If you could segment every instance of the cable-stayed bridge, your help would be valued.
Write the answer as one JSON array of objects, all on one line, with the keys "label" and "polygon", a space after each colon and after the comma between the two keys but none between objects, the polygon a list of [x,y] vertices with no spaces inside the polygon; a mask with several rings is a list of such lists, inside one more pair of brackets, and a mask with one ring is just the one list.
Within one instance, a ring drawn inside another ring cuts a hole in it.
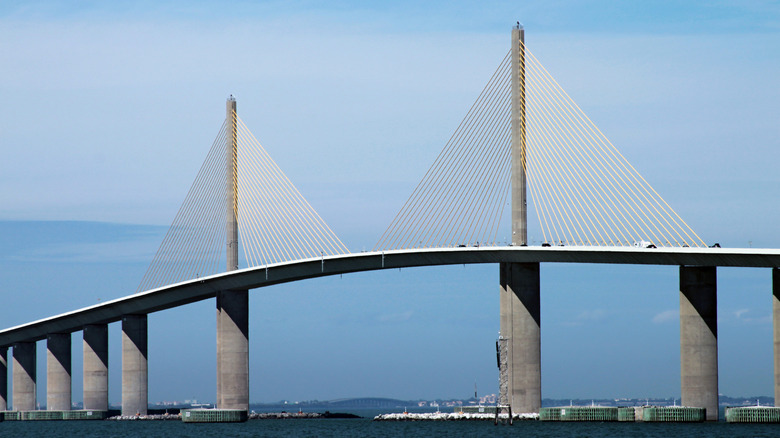
[{"label": "cable-stayed bridge", "polygon": [[[501,402],[520,412],[538,412],[541,403],[540,288],[540,262],[680,265],[681,365],[683,404],[708,408],[708,419],[717,419],[717,373],[716,266],[772,267],[775,297],[780,293],[780,250],[710,248],[674,211],[581,110],[525,46],[522,28],[512,29],[511,48],[437,158],[370,252],[351,253],[270,157],[238,115],[236,100],[228,98],[225,118],[198,175],[134,295],[0,331],[0,410],[7,409],[7,351],[13,347],[13,409],[22,412],[36,409],[35,341],[47,339],[47,410],[70,410],[70,333],[84,330],[84,409],[107,410],[107,323],[122,321],[122,410],[126,415],[147,412],[147,314],[205,299],[217,298],[217,404],[219,409],[248,410],[248,290],[270,285],[335,274],[404,267],[475,263],[499,263],[501,341],[505,346],[505,366],[501,371]],[[528,228],[543,236],[543,247],[528,246]],[[511,240],[501,243],[502,230],[511,229]]]}]

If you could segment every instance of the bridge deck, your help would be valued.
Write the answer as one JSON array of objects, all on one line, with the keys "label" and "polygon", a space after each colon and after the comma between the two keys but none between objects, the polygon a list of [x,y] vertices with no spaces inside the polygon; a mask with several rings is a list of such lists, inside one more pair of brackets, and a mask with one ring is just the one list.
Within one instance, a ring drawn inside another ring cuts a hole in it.
[{"label": "bridge deck", "polygon": [[51,333],[68,333],[81,330],[85,325],[115,322],[129,314],[146,314],[214,297],[218,290],[241,289],[253,289],[276,284],[332,275],[364,271],[423,266],[512,262],[579,263],[760,267],[780,267],[780,250],[774,249],[679,248],[580,247],[476,247],[399,250],[383,252],[367,252],[287,262],[239,270],[166,286],[28,323],[0,331],[0,346],[8,346],[17,342],[39,340]]}]

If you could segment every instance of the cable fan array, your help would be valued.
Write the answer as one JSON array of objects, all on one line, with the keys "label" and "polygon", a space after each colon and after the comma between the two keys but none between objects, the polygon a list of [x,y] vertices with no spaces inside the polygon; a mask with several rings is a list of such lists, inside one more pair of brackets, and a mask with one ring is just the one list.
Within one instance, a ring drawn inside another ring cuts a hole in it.
[{"label": "cable fan array", "polygon": [[228,199],[226,182],[227,176],[227,139],[226,135],[227,121],[225,121],[211,147],[203,164],[144,276],[138,288],[138,292],[218,273],[226,257],[224,246],[226,236],[225,225],[227,219]]},{"label": "cable fan array", "polygon": [[496,242],[500,221],[509,191],[511,137],[510,114],[511,107],[509,74],[511,65],[507,54],[442,151],[376,245],[375,250],[481,244],[492,244]]},{"label": "cable fan array", "polygon": [[286,261],[349,253],[349,251],[300,193],[276,164],[241,120],[237,117],[238,147],[238,219],[242,245],[247,262],[251,266],[255,266]]},{"label": "cable fan array", "polygon": [[545,241],[569,245],[592,245],[629,246],[641,242],[663,246],[707,246],[696,234],[633,167],[568,95],[532,53],[526,49],[526,103],[527,125],[526,133],[527,173],[531,197]]},{"label": "cable fan array", "polygon": [[250,267],[301,259],[348,253],[349,251],[284,174],[237,115],[233,112],[232,119],[224,122],[196,178],[155,256],[139,286],[138,292],[221,272],[226,264],[226,233],[227,211],[231,204],[228,193],[228,143],[234,131],[237,144],[237,214],[239,234],[239,247],[243,249],[244,263]]},{"label": "cable fan array", "polygon": [[[629,246],[634,244],[666,246],[706,246],[691,228],[685,223],[622,155],[574,102],[531,52],[524,48],[525,55],[521,60],[526,82],[524,99],[526,107],[525,154],[526,177],[531,201],[528,211],[536,211],[539,229],[545,242],[569,245]],[[511,64],[507,54],[449,141],[376,245],[375,250],[466,245],[495,245],[510,190],[511,124]]]},{"label": "cable fan array", "polygon": [[[525,169],[531,201],[529,211],[535,211],[543,240],[557,244],[626,246],[641,242],[663,246],[706,246],[693,230],[680,218],[580,109],[531,52],[525,48],[520,70],[525,72]],[[221,128],[195,180],[140,285],[140,291],[219,272],[220,263],[224,260],[228,198],[227,146],[234,134],[237,144],[237,213],[240,241],[248,267],[350,252],[297,190],[234,112]],[[495,245],[507,205],[511,172],[511,57],[506,55],[435,161],[377,243],[375,250],[466,245]]]}]

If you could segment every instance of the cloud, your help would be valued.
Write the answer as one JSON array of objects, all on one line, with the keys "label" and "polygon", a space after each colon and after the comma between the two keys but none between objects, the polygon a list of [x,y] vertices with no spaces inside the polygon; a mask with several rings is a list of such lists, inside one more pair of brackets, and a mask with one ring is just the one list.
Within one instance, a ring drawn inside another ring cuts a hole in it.
[{"label": "cloud", "polygon": [[568,326],[580,326],[586,323],[591,322],[597,322],[603,320],[608,314],[607,310],[601,309],[593,309],[591,310],[585,310],[580,313],[572,319],[564,323],[563,325]]},{"label": "cloud", "polygon": [[137,262],[148,263],[154,257],[153,245],[148,242],[132,242],[128,243],[102,242],[101,243],[67,244],[61,244],[27,250],[9,259],[15,261],[33,263],[52,263],[63,262],[74,263]]},{"label": "cloud", "polygon": [[576,320],[585,322],[586,321],[598,321],[603,319],[607,315],[607,311],[600,309],[596,309],[592,310],[588,310],[584,311],[577,316]]},{"label": "cloud", "polygon": [[410,320],[413,314],[413,310],[409,310],[404,312],[391,314],[379,315],[377,319],[380,322],[389,323],[393,323],[402,322]]},{"label": "cloud", "polygon": [[671,310],[667,310],[657,314],[652,318],[652,323],[660,324],[679,319],[679,309],[673,309]]},{"label": "cloud", "polygon": [[164,233],[165,228],[134,225],[76,221],[0,221],[0,261],[43,264],[48,263],[147,263],[151,261]]},{"label": "cloud", "polygon": [[772,324],[772,315],[770,314],[762,316],[748,316],[750,309],[745,308],[743,309],[739,309],[733,312],[738,322],[746,324]]}]

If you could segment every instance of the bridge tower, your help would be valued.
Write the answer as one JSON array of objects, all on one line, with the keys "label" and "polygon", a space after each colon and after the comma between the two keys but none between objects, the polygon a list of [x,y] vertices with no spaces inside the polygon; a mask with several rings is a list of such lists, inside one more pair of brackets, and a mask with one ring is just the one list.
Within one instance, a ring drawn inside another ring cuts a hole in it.
[{"label": "bridge tower", "polygon": [[512,30],[511,47],[511,186],[512,236],[511,240],[512,245],[527,246],[527,213],[526,190],[526,119],[525,96],[525,59],[524,30],[520,24]]},{"label": "bridge tower", "polygon": [[[248,290],[224,290],[218,292],[216,301],[217,313],[217,409],[226,409],[249,410],[248,311]],[[226,127],[227,205],[226,239],[227,261],[227,271],[238,270],[238,220],[237,159],[238,145],[236,99],[231,95],[226,102]]]},{"label": "bridge tower", "polygon": [[[504,397],[510,404],[514,412],[527,413],[538,413],[541,406],[540,289],[539,263],[500,263],[500,335],[507,340],[507,355],[508,383]],[[512,245],[527,246],[526,161],[525,61],[524,30],[519,23],[511,32],[511,133]]]}]

